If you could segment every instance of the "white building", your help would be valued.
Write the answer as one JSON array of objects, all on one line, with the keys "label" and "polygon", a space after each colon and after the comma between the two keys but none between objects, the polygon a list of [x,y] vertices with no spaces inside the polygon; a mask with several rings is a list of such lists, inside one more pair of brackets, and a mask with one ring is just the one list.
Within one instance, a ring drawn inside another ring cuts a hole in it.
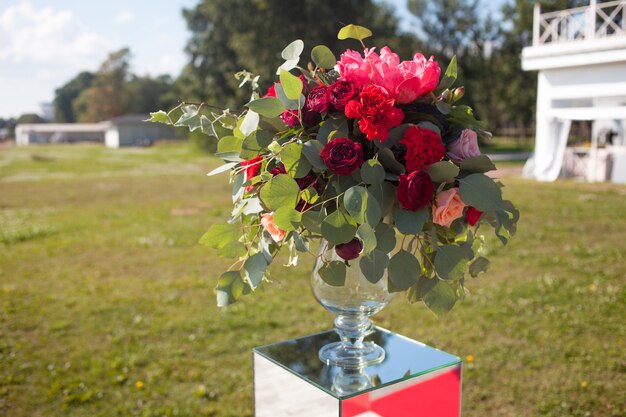
[{"label": "white building", "polygon": [[111,148],[117,148],[125,146],[146,146],[157,140],[168,139],[175,139],[176,135],[174,130],[168,126],[161,124],[144,122],[150,115],[129,115],[116,118],[109,121],[97,123],[68,123],[58,124],[54,123],[32,124],[18,124],[15,129],[16,145],[23,145],[58,143],[89,142],[102,143]]},{"label": "white building", "polygon": [[[524,70],[539,70],[538,79],[535,152],[524,168],[524,175],[551,182],[560,176],[582,177],[588,181],[626,181],[626,0],[599,2],[591,0],[589,6],[541,14],[539,3],[534,6],[533,46],[525,47],[522,54],[522,66]],[[567,143],[571,122],[578,120],[593,121],[591,146],[568,148]]]}]

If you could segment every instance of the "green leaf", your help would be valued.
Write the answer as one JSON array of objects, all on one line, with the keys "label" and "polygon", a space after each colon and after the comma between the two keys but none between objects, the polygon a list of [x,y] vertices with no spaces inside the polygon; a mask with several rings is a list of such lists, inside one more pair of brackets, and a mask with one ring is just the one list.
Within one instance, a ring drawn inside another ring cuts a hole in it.
[{"label": "green leaf", "polygon": [[398,230],[402,233],[412,235],[418,234],[422,229],[424,225],[429,219],[429,212],[427,209],[423,209],[416,211],[410,211],[398,208],[395,208],[393,214],[394,222]]},{"label": "green leaf", "polygon": [[395,229],[385,223],[380,223],[375,227],[375,231],[377,242],[377,250],[387,253],[391,252],[395,247],[396,244]]},{"label": "green leaf", "polygon": [[284,89],[280,83],[274,83],[275,88],[276,96],[279,99],[286,109],[291,110],[298,110],[302,108],[305,103],[305,99],[304,95],[300,95],[300,97],[296,99],[289,99],[286,95]]},{"label": "green leaf", "polygon": [[208,231],[200,238],[199,242],[200,244],[218,249],[238,240],[241,235],[241,231],[239,225],[235,224],[224,224],[221,223],[212,225]]},{"label": "green leaf", "polygon": [[295,142],[287,145],[280,151],[280,158],[288,174],[295,178],[301,178],[307,175],[311,169],[311,165],[306,158],[302,156],[302,151],[303,145]]},{"label": "green leaf", "polygon": [[329,285],[337,287],[345,285],[346,273],[346,267],[345,262],[339,261],[331,261],[321,267],[318,272],[323,281]]},{"label": "green leaf", "polygon": [[472,206],[481,211],[499,210],[503,208],[501,189],[492,179],[481,173],[476,173],[459,180],[460,184],[460,194],[461,198],[464,203]]},{"label": "green leaf", "polygon": [[404,166],[396,160],[396,158],[391,150],[387,148],[381,148],[378,153],[379,160],[384,167],[385,167],[387,171],[397,174],[402,174],[406,172],[406,170]]},{"label": "green leaf", "polygon": [[217,153],[241,153],[243,140],[234,136],[225,136],[219,140],[217,148]]},{"label": "green leaf", "polygon": [[450,113],[452,109],[451,105],[446,102],[442,101],[437,101],[436,103],[436,107],[439,111],[441,113],[445,115],[451,114]]},{"label": "green leaf", "polygon": [[421,298],[429,309],[437,316],[442,316],[448,313],[454,306],[456,302],[456,296],[454,291],[448,283],[435,278],[431,279],[427,279],[422,286]]},{"label": "green leaf", "polygon": [[439,93],[444,90],[451,87],[457,79],[457,67],[456,54],[451,60],[447,68],[445,73],[440,82],[437,88],[437,92]]},{"label": "green leaf", "polygon": [[467,254],[464,249],[456,245],[445,245],[438,248],[435,256],[434,263],[437,275],[443,279],[454,280],[462,278],[468,263]]},{"label": "green leaf", "polygon": [[497,168],[487,155],[481,155],[479,156],[466,158],[466,159],[460,162],[460,166],[461,170],[472,172],[483,173],[494,170]]},{"label": "green leaf", "polygon": [[453,105],[450,113],[450,117],[451,117],[460,124],[466,127],[472,128],[479,127],[481,128],[485,126],[485,123],[476,119],[473,113],[472,108],[466,105],[459,105],[454,107]]},{"label": "green leaf", "polygon": [[301,54],[304,49],[304,42],[299,39],[292,42],[284,48],[281,53],[281,57],[286,60],[299,60]]},{"label": "green leaf", "polygon": [[372,251],[376,249],[377,243],[375,232],[373,228],[369,224],[365,223],[360,225],[355,235],[362,241],[363,247],[363,251],[362,249],[364,255],[369,255]]},{"label": "green leaf", "polygon": [[350,241],[354,238],[357,228],[355,220],[348,214],[340,210],[336,210],[327,216],[323,221],[321,225],[321,232],[323,236],[329,243],[332,246],[343,243],[346,243]]},{"label": "green leaf", "polygon": [[337,61],[335,56],[331,50],[327,46],[323,45],[317,45],[312,49],[311,53],[311,57],[314,63],[319,67],[327,69],[333,69]]},{"label": "green leaf", "polygon": [[469,272],[472,277],[475,278],[482,272],[486,272],[490,265],[490,261],[485,257],[479,256],[470,263],[469,268]]},{"label": "green leaf", "polygon": [[347,121],[344,116],[337,119],[328,118],[321,123],[316,139],[323,145],[329,141],[329,136],[331,132],[335,131],[344,132],[343,136],[348,137],[348,132]]},{"label": "green leaf", "polygon": [[151,112],[150,114],[150,118],[144,121],[148,122],[152,122],[168,124],[173,124],[173,123],[168,114],[162,110],[161,110],[157,112]]},{"label": "green leaf", "polygon": [[384,217],[391,213],[394,203],[397,199],[396,194],[396,189],[390,182],[384,182],[379,185],[373,185],[368,187],[368,191],[378,202],[381,209],[381,216]]},{"label": "green leaf", "polygon": [[249,110],[243,119],[239,128],[240,131],[243,135],[245,137],[257,130],[260,118],[259,119],[259,114],[254,111]]},{"label": "green leaf", "polygon": [[390,259],[388,271],[389,278],[395,288],[399,291],[403,291],[407,289],[417,282],[421,274],[421,266],[415,256],[405,250],[401,250]]},{"label": "green leaf", "polygon": [[376,283],[382,279],[389,263],[389,256],[384,252],[377,249],[368,255],[361,257],[359,264],[361,272],[368,281],[372,283]]},{"label": "green leaf", "polygon": [[352,24],[348,24],[350,25],[345,26],[339,31],[338,35],[338,39],[343,40],[350,38],[351,39],[355,39],[361,41],[371,36],[372,36],[372,31],[364,27]]},{"label": "green leaf", "polygon": [[298,185],[295,180],[286,174],[280,174],[275,176],[262,187],[260,193],[260,197],[263,203],[270,209],[275,211],[282,207],[294,208],[299,200],[299,194],[300,190]]},{"label": "green leaf", "polygon": [[313,167],[318,170],[326,170],[327,168],[323,161],[321,157],[321,153],[323,146],[319,141],[314,139],[306,142],[302,145],[302,152]]},{"label": "green leaf", "polygon": [[258,286],[261,281],[268,266],[268,262],[265,256],[261,253],[257,253],[247,258],[243,265],[244,274],[246,278],[252,289],[254,289]]},{"label": "green leaf", "polygon": [[368,223],[373,226],[379,223],[381,216],[381,209],[376,198],[369,193],[367,189],[361,186],[352,186],[344,193],[344,205],[346,209],[354,218],[358,224]]},{"label": "green leaf", "polygon": [[296,232],[293,232],[292,235],[294,244],[297,251],[305,253],[309,252],[309,244],[308,240]]},{"label": "green leaf", "polygon": [[229,271],[222,274],[219,279],[217,287],[215,289],[215,293],[217,297],[217,303],[218,307],[224,307],[235,302],[242,295],[244,287],[244,283],[239,271]]},{"label": "green leaf", "polygon": [[293,208],[284,206],[277,209],[274,214],[274,223],[280,228],[286,231],[291,231],[295,230],[300,224],[302,217],[302,213],[298,211]]},{"label": "green leaf", "polygon": [[305,211],[302,215],[302,223],[306,229],[312,233],[321,234],[321,225],[326,216],[325,210],[321,209],[319,210],[309,210]]},{"label": "green leaf", "polygon": [[246,106],[251,110],[265,117],[271,118],[276,117],[282,114],[286,110],[282,103],[278,98],[272,97],[265,97],[249,102]]},{"label": "green leaf", "polygon": [[[300,79],[289,72],[281,69],[280,74],[280,81],[286,96],[288,99],[295,100],[299,99],[302,93],[303,89],[303,83]],[[279,102],[281,100],[275,99]]]},{"label": "green leaf", "polygon": [[459,167],[454,164],[450,162],[445,161],[441,161],[428,166],[428,172],[431,178],[434,183],[450,183],[454,182],[455,178],[459,173]]},{"label": "green leaf", "polygon": [[188,127],[189,131],[193,131],[201,127],[201,124],[198,106],[194,105],[187,105],[182,107],[182,114],[173,126]]},{"label": "green leaf", "polygon": [[383,167],[378,160],[372,159],[365,161],[361,167],[361,177],[364,182],[368,184],[381,184],[384,180],[385,176],[385,172]]},{"label": "green leaf", "polygon": [[238,164],[235,162],[229,162],[214,169],[207,174],[207,176],[212,176],[229,170]]},{"label": "green leaf", "polygon": [[272,134],[263,130],[259,130],[254,132],[248,136],[243,140],[242,146],[242,150],[241,154],[242,158],[250,159],[266,151],[267,148],[272,141]]}]

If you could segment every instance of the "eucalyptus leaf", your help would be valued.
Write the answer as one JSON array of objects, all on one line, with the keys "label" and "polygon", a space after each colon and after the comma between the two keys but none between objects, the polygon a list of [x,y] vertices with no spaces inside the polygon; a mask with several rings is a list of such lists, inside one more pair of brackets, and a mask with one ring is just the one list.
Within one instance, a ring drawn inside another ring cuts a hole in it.
[{"label": "eucalyptus leaf", "polygon": [[384,182],[379,185],[373,185],[368,187],[368,191],[377,201],[381,209],[381,217],[384,217],[391,213],[394,203],[396,200],[396,189],[390,182]]},{"label": "eucalyptus leaf", "polygon": [[322,221],[326,218],[326,212],[323,208],[318,210],[308,210],[302,213],[302,223],[306,229],[312,233],[320,234]]},{"label": "eucalyptus leaf", "polygon": [[468,263],[467,253],[464,249],[456,245],[449,244],[438,247],[434,261],[434,265],[438,276],[447,280],[454,280],[462,278]]},{"label": "eucalyptus leaf", "polygon": [[486,272],[490,265],[490,261],[485,257],[479,256],[470,263],[469,267],[469,271],[470,275],[474,278],[478,277],[479,273]]},{"label": "eucalyptus leaf", "polygon": [[359,262],[359,265],[361,272],[368,281],[372,283],[376,283],[382,279],[389,264],[389,258],[386,252],[376,249],[366,256],[362,256]]},{"label": "eucalyptus leaf", "polygon": [[327,143],[329,139],[328,139],[331,132],[336,130],[342,132],[344,132],[343,136],[348,136],[347,131],[348,133],[347,120],[343,117],[337,119],[329,118],[323,121],[318,132],[317,136],[317,140],[323,145]]},{"label": "eucalyptus leaf", "polygon": [[391,150],[387,148],[381,148],[378,153],[379,160],[386,170],[396,174],[402,174],[406,172],[404,165],[403,165],[396,160],[396,158]]},{"label": "eucalyptus leaf", "polygon": [[499,210],[503,208],[502,194],[500,188],[492,179],[481,173],[475,173],[467,176],[459,180],[460,186],[460,194],[461,198],[464,203],[472,206],[481,211]]},{"label": "eucalyptus leaf", "polygon": [[454,182],[455,178],[459,173],[459,167],[452,163],[447,161],[441,161],[428,166],[428,173],[434,183],[450,183]]},{"label": "eucalyptus leaf", "polygon": [[391,252],[395,248],[396,242],[395,232],[394,228],[390,226],[385,223],[380,223],[375,227],[375,231],[377,242],[377,250],[387,253]]},{"label": "eucalyptus leaf", "polygon": [[375,232],[373,228],[369,224],[365,223],[360,225],[357,231],[356,236],[362,241],[363,247],[362,251],[364,255],[369,255],[372,251],[376,249],[377,243]]},{"label": "eucalyptus leaf", "polygon": [[347,243],[354,238],[357,228],[355,220],[348,214],[340,210],[336,210],[327,216],[323,221],[321,225],[321,232],[323,236],[329,243],[332,246],[343,243]]},{"label": "eucalyptus leaf", "polygon": [[275,176],[262,187],[260,193],[261,201],[270,209],[275,211],[282,207],[294,208],[299,200],[299,194],[300,190],[298,185],[295,180],[286,174],[280,174]]},{"label": "eucalyptus leaf", "polygon": [[244,274],[246,278],[252,289],[255,289],[259,285],[263,278],[265,272],[268,266],[267,258],[261,253],[257,253],[252,255],[244,262],[243,267]]},{"label": "eucalyptus leaf", "polygon": [[234,136],[225,136],[219,140],[217,147],[217,153],[241,153],[243,140]]},{"label": "eucalyptus leaf", "polygon": [[238,240],[240,236],[241,232],[239,225],[235,224],[225,224],[219,223],[211,226],[209,230],[200,238],[199,243],[203,245],[212,247],[218,249]]},{"label": "eucalyptus leaf", "polygon": [[274,223],[280,228],[286,231],[292,231],[297,229],[300,224],[302,217],[302,213],[298,211],[293,208],[285,206],[277,209],[274,213]]},{"label": "eucalyptus leaf", "polygon": [[321,171],[327,169],[327,168],[321,157],[321,152],[324,146],[318,141],[314,139],[306,142],[302,145],[302,152],[312,166],[316,169]]},{"label": "eucalyptus leaf", "polygon": [[224,307],[235,302],[242,295],[244,287],[244,283],[239,271],[229,271],[222,274],[218,280],[218,283],[215,291],[218,307]]},{"label": "eucalyptus leaf", "polygon": [[361,167],[361,177],[364,182],[368,184],[380,184],[384,181],[385,177],[385,171],[383,167],[378,160],[374,159],[370,159],[365,161]]},{"label": "eucalyptus leaf", "polygon": [[278,98],[272,97],[264,97],[250,102],[246,105],[249,109],[265,117],[272,118],[276,117],[282,114],[286,110],[283,104]]},{"label": "eucalyptus leaf", "polygon": [[281,57],[286,60],[299,60],[300,56],[304,49],[304,42],[299,39],[292,42],[283,49],[281,53]]},{"label": "eucalyptus leaf", "polygon": [[230,162],[225,164],[224,164],[214,169],[207,174],[207,176],[211,176],[215,175],[228,171],[238,164],[235,162]]},{"label": "eucalyptus leaf", "polygon": [[338,35],[338,39],[342,40],[349,39],[355,39],[361,41],[367,38],[372,36],[372,31],[364,27],[352,24],[350,24],[345,26],[339,31]]},{"label": "eucalyptus leaf", "polygon": [[398,144],[402,138],[406,130],[413,125],[409,124],[402,124],[390,130],[389,135],[383,142],[377,139],[373,141],[377,147],[382,148],[390,148]]},{"label": "eucalyptus leaf", "polygon": [[393,210],[393,217],[395,225],[399,232],[410,235],[414,235],[419,233],[429,218],[429,212],[427,209],[423,209],[416,211],[410,211],[399,208]]},{"label": "eucalyptus leaf", "polygon": [[293,238],[294,244],[297,251],[305,253],[309,252],[309,244],[308,240],[298,233],[297,232],[293,232],[292,236]]},{"label": "eucalyptus leaf", "polygon": [[323,281],[329,285],[337,287],[345,285],[346,273],[346,266],[344,262],[340,261],[331,261],[321,267],[318,272]]},{"label": "eucalyptus leaf", "polygon": [[470,172],[483,173],[491,171],[497,168],[487,155],[480,155],[473,157],[469,157],[464,160],[460,162],[460,166],[461,170]]},{"label": "eucalyptus leaf", "polygon": [[421,274],[421,266],[415,256],[405,250],[401,250],[389,260],[388,275],[389,279],[393,284],[394,288],[399,291],[403,291],[407,289],[417,282]]},{"label": "eucalyptus leaf", "polygon": [[327,46],[323,45],[317,45],[312,49],[311,53],[311,57],[314,63],[319,67],[327,69],[332,69],[336,65],[337,61],[335,56],[331,50]]},{"label": "eucalyptus leaf", "polygon": [[242,156],[249,159],[264,152],[272,141],[272,135],[268,132],[263,130],[259,130],[254,132],[245,138],[242,143]]},{"label": "eucalyptus leaf", "polygon": [[259,114],[251,110],[249,110],[243,119],[239,129],[245,138],[253,132],[256,131],[259,123],[260,117],[259,119]]},{"label": "eucalyptus leaf", "polygon": [[442,316],[448,313],[454,306],[457,299],[453,289],[449,284],[436,278],[427,279],[422,286],[422,290],[421,297],[427,307],[437,316]]},{"label": "eucalyptus leaf", "polygon": [[[300,79],[289,72],[281,69],[280,75],[280,79],[281,85],[284,91],[287,98],[293,100],[298,100],[302,94],[303,88],[303,83]],[[276,99],[279,103],[280,103],[280,100]]]},{"label": "eucalyptus leaf", "polygon": [[311,165],[306,158],[302,154],[303,145],[297,142],[293,142],[283,147],[283,148],[280,152],[280,158],[288,174],[295,178],[301,178],[307,175],[311,169]]},{"label": "eucalyptus leaf", "polygon": [[296,99],[289,99],[286,95],[282,85],[279,83],[274,84],[276,96],[281,102],[286,109],[291,110],[298,110],[302,108],[305,102],[305,98],[304,95],[300,95],[300,97]]}]

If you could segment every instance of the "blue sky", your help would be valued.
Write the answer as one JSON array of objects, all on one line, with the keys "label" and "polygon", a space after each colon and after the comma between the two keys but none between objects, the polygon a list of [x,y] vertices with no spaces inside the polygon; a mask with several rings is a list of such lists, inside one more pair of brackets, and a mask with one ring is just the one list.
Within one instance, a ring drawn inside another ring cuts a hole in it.
[{"label": "blue sky", "polygon": [[[82,70],[95,71],[108,52],[127,46],[131,49],[133,56],[131,64],[134,73],[156,75],[166,73],[176,76],[185,63],[186,59],[183,50],[189,35],[180,11],[185,7],[192,7],[200,0],[108,0],[104,1],[66,0],[2,0],[0,4],[0,117],[16,116],[28,112],[39,112],[40,103],[52,101],[54,94],[54,89],[62,85]],[[385,0],[395,6],[400,13],[406,14],[406,0]],[[484,1],[493,10],[497,9],[505,0]],[[410,27],[411,19],[403,19],[403,26]]]}]

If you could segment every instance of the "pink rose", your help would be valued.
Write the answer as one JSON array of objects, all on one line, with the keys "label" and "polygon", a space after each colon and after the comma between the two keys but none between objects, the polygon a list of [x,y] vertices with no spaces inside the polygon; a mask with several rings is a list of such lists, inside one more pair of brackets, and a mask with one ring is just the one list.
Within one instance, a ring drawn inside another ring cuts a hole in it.
[{"label": "pink rose", "polygon": [[451,143],[447,147],[447,156],[452,160],[458,163],[469,157],[481,156],[481,153],[478,144],[478,140],[476,132],[470,129],[464,129],[461,133],[458,139]]},{"label": "pink rose", "polygon": [[445,227],[449,227],[453,221],[463,216],[464,209],[467,205],[461,200],[459,190],[457,187],[438,193],[435,199],[435,203],[432,208],[433,218],[433,222]]},{"label": "pink rose", "polygon": [[279,228],[274,222],[274,213],[272,212],[263,214],[261,220],[261,224],[264,228],[270,235],[275,242],[279,242],[282,241],[286,234],[285,230]]},{"label": "pink rose", "polygon": [[348,50],[342,54],[337,66],[339,72],[342,79],[357,83],[362,86],[373,84],[385,88],[393,99],[399,104],[413,103],[416,99],[429,93],[435,89],[441,72],[437,62],[432,57],[428,60],[420,53],[415,54],[412,61],[400,61],[399,56],[385,46],[381,50],[380,56],[375,52],[375,48],[365,49],[363,58],[358,52]]}]

